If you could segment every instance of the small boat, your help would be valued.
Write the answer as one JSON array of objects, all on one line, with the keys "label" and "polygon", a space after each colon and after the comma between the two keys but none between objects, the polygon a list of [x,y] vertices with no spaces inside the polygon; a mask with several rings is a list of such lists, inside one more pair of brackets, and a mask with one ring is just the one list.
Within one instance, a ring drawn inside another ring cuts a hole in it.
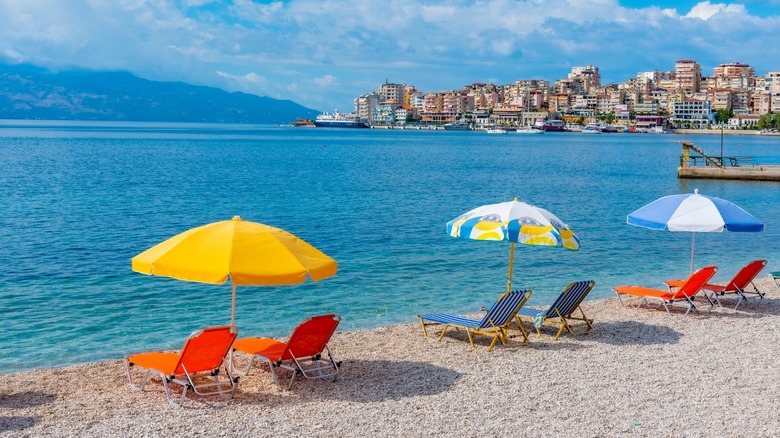
[{"label": "small boat", "polygon": [[444,127],[445,130],[460,131],[466,131],[471,130],[470,124],[463,120],[457,120],[450,123],[445,124]]},{"label": "small boat", "polygon": [[591,122],[590,124],[589,122],[581,132],[584,134],[601,134],[603,128],[601,124],[596,122]]},{"label": "small boat", "polygon": [[501,128],[491,128],[486,130],[486,132],[489,134],[506,134],[507,132],[505,129]]},{"label": "small boat", "polygon": [[540,129],[535,129],[534,127],[530,126],[526,126],[524,127],[516,130],[516,133],[521,134],[544,134],[545,132],[544,130]]},{"label": "small boat", "polygon": [[541,129],[545,131],[554,131],[561,132],[565,130],[565,122],[562,120],[545,120],[537,120],[535,124],[535,128]]}]

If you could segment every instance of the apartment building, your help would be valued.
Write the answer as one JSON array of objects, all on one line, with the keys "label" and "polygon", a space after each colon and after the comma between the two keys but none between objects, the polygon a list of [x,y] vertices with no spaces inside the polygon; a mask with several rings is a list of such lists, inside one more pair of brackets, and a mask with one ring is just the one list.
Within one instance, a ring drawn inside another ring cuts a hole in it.
[{"label": "apartment building", "polygon": [[705,94],[705,99],[711,102],[713,111],[722,110],[732,110],[732,91],[728,89],[711,89]]},{"label": "apartment building", "polygon": [[752,112],[751,100],[752,92],[748,89],[731,89],[731,110],[736,114],[746,115]]},{"label": "apartment building", "polygon": [[464,114],[474,111],[473,98],[466,93],[461,91],[449,91],[440,93],[428,93],[424,95],[423,110],[421,119],[423,122],[444,123],[451,122],[460,119]]},{"label": "apartment building", "polygon": [[390,83],[386,82],[380,86],[376,93],[382,96],[382,101],[386,103],[393,103],[398,104],[403,103],[406,93],[407,89],[407,85],[403,84],[398,84]]},{"label": "apartment building", "polygon": [[780,72],[770,72],[765,75],[764,84],[765,90],[769,96],[770,112],[780,112]]},{"label": "apartment building", "polygon": [[753,68],[747,64],[735,62],[731,63],[721,64],[713,69],[713,75],[717,80],[716,88],[722,88],[736,89],[753,87],[755,84],[755,72]]},{"label": "apartment building", "polygon": [[362,120],[370,124],[374,123],[373,117],[374,117],[376,106],[383,102],[384,97],[377,93],[369,93],[371,94],[362,95],[355,99],[355,107],[358,117]]},{"label": "apartment building", "polygon": [[675,65],[675,76],[677,87],[680,90],[688,92],[697,92],[700,90],[701,82],[701,66],[693,60],[678,60]]},{"label": "apartment building", "polygon": [[395,120],[394,107],[399,105],[395,102],[384,102],[376,105],[371,118],[372,124],[377,125],[389,125],[393,124]]},{"label": "apartment building", "polygon": [[660,108],[659,102],[656,100],[648,100],[641,103],[634,104],[634,110],[637,115],[643,114],[644,115],[657,115]]},{"label": "apartment building", "polygon": [[704,100],[686,100],[688,101],[677,102],[672,105],[672,113],[670,119],[676,126],[696,128],[702,128],[712,123],[714,119],[711,102]]},{"label": "apartment building", "polygon": [[573,67],[567,78],[570,79],[581,79],[585,87],[585,92],[590,93],[592,88],[596,88],[600,87],[600,79],[599,68],[591,65],[583,67]]}]

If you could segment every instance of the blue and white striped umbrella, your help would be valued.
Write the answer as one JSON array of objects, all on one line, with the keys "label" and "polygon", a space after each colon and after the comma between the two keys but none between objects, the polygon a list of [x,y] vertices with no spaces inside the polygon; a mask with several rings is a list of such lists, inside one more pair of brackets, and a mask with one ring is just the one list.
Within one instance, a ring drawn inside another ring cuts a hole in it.
[{"label": "blue and white striped umbrella", "polygon": [[691,272],[693,272],[694,260],[695,232],[721,232],[725,230],[735,232],[764,232],[764,224],[759,220],[738,206],[728,201],[718,198],[699,194],[696,189],[693,194],[684,194],[665,196],[642,207],[626,216],[628,224],[651,229],[693,232],[691,258]]}]

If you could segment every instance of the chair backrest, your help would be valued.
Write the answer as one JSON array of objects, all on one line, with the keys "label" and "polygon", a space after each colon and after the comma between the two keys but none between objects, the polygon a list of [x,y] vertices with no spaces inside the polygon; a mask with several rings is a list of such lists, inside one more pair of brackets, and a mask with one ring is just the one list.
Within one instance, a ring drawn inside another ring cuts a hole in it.
[{"label": "chair backrest", "polygon": [[579,305],[593,288],[596,281],[588,280],[586,281],[579,281],[569,284],[559,296],[546,313],[545,317],[557,317],[559,312],[563,317],[568,317]]},{"label": "chair backrest", "polygon": [[743,267],[727,285],[725,291],[731,291],[742,290],[746,288],[766,265],[766,260],[756,260]]},{"label": "chair backrest", "polygon": [[702,287],[712,278],[717,271],[717,267],[713,266],[708,266],[700,269],[691,275],[679,289],[672,294],[672,299],[684,299],[687,297],[691,297],[700,291]]},{"label": "chair backrest", "polygon": [[341,319],[340,315],[332,314],[310,317],[300,323],[294,330],[289,339],[285,350],[281,357],[282,360],[288,360],[294,357],[299,358],[310,357],[315,356],[323,351],[336,329]]},{"label": "chair backrest", "polygon": [[479,327],[484,328],[491,327],[492,325],[501,326],[505,325],[512,320],[531,294],[531,290],[517,290],[506,293],[499,297],[495,303],[489,309],[481,321]]},{"label": "chair backrest", "polygon": [[184,367],[188,373],[194,373],[218,369],[229,352],[232,345],[238,334],[237,328],[228,326],[220,327],[207,328],[194,332],[189,336],[182,349],[180,355],[180,359],[175,369],[175,374],[184,374]]}]

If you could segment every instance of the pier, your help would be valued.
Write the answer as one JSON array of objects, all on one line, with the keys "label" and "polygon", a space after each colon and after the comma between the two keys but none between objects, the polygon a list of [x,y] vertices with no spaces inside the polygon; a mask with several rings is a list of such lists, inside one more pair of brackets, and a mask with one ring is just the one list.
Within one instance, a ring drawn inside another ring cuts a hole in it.
[{"label": "pier", "polygon": [[712,156],[708,155],[692,143],[687,141],[682,141],[682,153],[678,170],[678,178],[699,179],[749,180],[756,181],[780,181],[780,166],[772,166],[756,164],[752,157],[726,156]]}]

